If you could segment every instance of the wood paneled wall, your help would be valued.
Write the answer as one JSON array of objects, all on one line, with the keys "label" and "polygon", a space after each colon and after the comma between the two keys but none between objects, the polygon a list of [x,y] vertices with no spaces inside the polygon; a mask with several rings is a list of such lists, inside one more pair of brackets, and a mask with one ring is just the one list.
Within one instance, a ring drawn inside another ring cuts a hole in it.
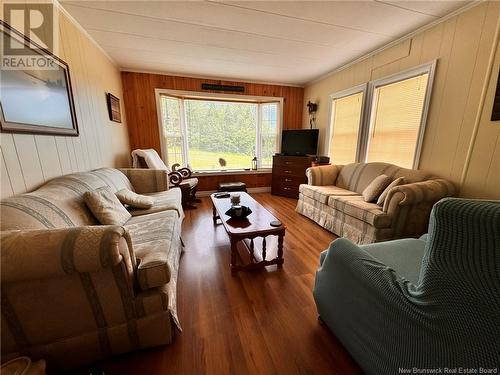
[{"label": "wood paneled wall", "polygon": [[304,89],[299,87],[215,80],[144,73],[122,72],[122,78],[124,93],[124,99],[128,125],[130,145],[131,150],[139,148],[154,148],[160,153],[160,143],[155,93],[155,88],[205,92],[213,93],[218,91],[201,90],[201,83],[207,83],[245,86],[245,91],[243,95],[284,97],[283,118],[283,128],[288,129],[302,128],[303,97]]},{"label": "wood paneled wall", "polygon": [[[323,152],[327,150],[326,130],[328,125],[328,96],[333,93],[382,77],[394,74],[430,61],[437,59],[437,66],[420,160],[419,168],[448,179],[459,185],[463,171],[468,172],[460,194],[467,197],[488,198],[500,199],[500,122],[489,122],[500,61],[498,51],[493,70],[493,76],[490,83],[477,138],[474,138],[474,121],[479,108],[480,96],[487,70],[490,52],[495,46],[494,42],[495,30],[500,17],[500,2],[486,1],[395,46],[385,50],[347,68],[305,87],[304,104],[309,100],[318,102],[317,123],[321,133],[320,141]],[[466,156],[472,141],[473,153],[468,170],[466,164]],[[302,120],[306,122],[307,115],[305,113]]]},{"label": "wood paneled wall", "polygon": [[52,178],[73,172],[84,171],[106,166],[127,166],[129,162],[129,149],[126,120],[123,115],[121,124],[109,121],[106,104],[105,92],[110,92],[121,99],[122,87],[119,70],[68,17],[61,13],[59,20],[60,33],[59,50],[58,55],[68,63],[72,82],[76,113],[80,133],[79,137],[1,133],[0,139],[1,159],[1,198],[30,191]]}]

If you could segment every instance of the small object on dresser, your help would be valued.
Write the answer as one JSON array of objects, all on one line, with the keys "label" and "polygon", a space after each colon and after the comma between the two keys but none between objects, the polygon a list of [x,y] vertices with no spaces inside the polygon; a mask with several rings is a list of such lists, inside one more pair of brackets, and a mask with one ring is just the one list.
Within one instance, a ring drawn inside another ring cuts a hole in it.
[{"label": "small object on dresser", "polygon": [[213,196],[215,196],[215,198],[229,198],[230,196],[230,194],[226,192],[219,192],[221,193],[217,193]]}]

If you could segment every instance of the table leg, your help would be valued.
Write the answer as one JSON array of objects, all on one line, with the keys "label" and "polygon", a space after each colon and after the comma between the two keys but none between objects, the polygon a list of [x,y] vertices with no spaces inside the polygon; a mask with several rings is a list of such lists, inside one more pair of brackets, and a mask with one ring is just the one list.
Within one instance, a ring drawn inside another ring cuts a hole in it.
[{"label": "table leg", "polygon": [[230,240],[231,246],[231,263],[230,265],[233,276],[237,269],[236,261],[237,253],[237,242],[239,242],[235,239],[231,238]]},{"label": "table leg", "polygon": [[217,214],[216,210],[215,205],[212,204],[213,218],[213,223],[216,224],[217,218]]},{"label": "table leg", "polygon": [[285,232],[283,230],[278,236],[278,246],[277,253],[279,261],[278,265],[277,266],[278,268],[282,268],[283,258],[283,245]]}]

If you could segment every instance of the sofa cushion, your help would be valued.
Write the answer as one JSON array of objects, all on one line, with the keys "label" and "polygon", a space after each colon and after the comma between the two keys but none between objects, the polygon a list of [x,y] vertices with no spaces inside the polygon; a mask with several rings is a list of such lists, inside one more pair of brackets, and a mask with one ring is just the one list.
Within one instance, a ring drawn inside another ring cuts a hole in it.
[{"label": "sofa cushion", "polygon": [[132,217],[127,223],[125,227],[130,233],[138,264],[137,273],[137,277],[140,288],[143,290],[161,286],[169,282],[173,272],[177,272],[177,264],[175,260],[180,244],[180,222],[178,218],[178,213],[174,210],[166,210],[168,211],[159,212],[146,215]]},{"label": "sofa cushion", "polygon": [[84,200],[87,206],[102,225],[122,225],[130,219],[131,215],[125,208],[108,186],[97,189],[93,191],[86,192],[84,195]]},{"label": "sofa cushion", "polygon": [[393,180],[399,177],[404,176],[408,184],[410,183],[422,181],[430,178],[432,174],[422,171],[402,168],[392,164],[377,162],[372,162],[370,163],[354,163],[343,166],[336,180],[336,186],[359,193],[362,193],[365,188],[378,176],[384,174],[388,176]]},{"label": "sofa cushion", "polygon": [[404,177],[399,177],[390,183],[385,189],[379,197],[377,201],[377,205],[383,206],[388,193],[393,187],[401,185],[406,184],[406,181]]},{"label": "sofa cushion", "polygon": [[339,166],[333,165],[325,165],[306,169],[306,175],[308,179],[308,183],[315,186],[319,186],[334,185],[337,177],[340,170]]},{"label": "sofa cushion", "polygon": [[402,239],[378,243],[362,245],[360,247],[369,253],[378,260],[387,266],[395,270],[397,275],[405,278],[414,284],[418,284],[426,242],[425,240],[419,239],[408,238],[406,239]]},{"label": "sofa cushion", "polygon": [[0,204],[0,230],[57,228],[98,224],[97,220],[84,203],[83,194],[107,185],[113,192],[126,188],[133,191],[130,182],[124,174],[118,170],[109,168],[105,168],[87,172],[83,172],[66,175],[52,179],[33,192],[14,196],[3,200]]},{"label": "sofa cushion", "polygon": [[115,193],[120,202],[136,208],[148,209],[152,207],[155,201],[154,198],[148,196],[136,194],[136,193],[128,189],[123,189]]},{"label": "sofa cushion", "polygon": [[381,210],[383,208],[374,203],[365,202],[363,196],[359,195],[355,196],[330,196],[328,199],[328,206],[332,207],[337,210],[347,215],[351,216],[369,224],[377,228],[386,228],[391,226],[392,216]]},{"label": "sofa cushion", "polygon": [[180,188],[173,188],[166,191],[159,192],[153,193],[147,193],[143,194],[154,199],[154,203],[152,207],[148,209],[134,209],[130,210],[131,216],[139,216],[168,210],[172,210],[177,212],[179,218],[184,219],[184,214],[182,206],[182,194]]},{"label": "sofa cushion", "polygon": [[108,186],[114,192],[124,189],[135,191],[130,181],[122,172],[117,169],[111,168],[101,168],[88,172],[81,173],[81,175],[92,175],[96,177],[101,180],[102,184]]},{"label": "sofa cushion", "polygon": [[324,204],[327,204],[328,198],[331,196],[360,196],[357,193],[341,188],[334,186],[316,186],[304,184],[299,185],[299,192]]},{"label": "sofa cushion", "polygon": [[363,190],[362,194],[366,202],[371,202],[375,200],[379,196],[380,196],[387,186],[390,184],[391,180],[388,176],[383,174],[378,176]]}]

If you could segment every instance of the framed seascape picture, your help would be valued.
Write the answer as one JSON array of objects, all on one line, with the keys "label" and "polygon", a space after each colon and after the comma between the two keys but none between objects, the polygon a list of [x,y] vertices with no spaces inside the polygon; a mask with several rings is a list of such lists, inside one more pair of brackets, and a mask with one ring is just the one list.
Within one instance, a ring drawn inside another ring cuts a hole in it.
[{"label": "framed seascape picture", "polygon": [[[0,128],[2,132],[78,136],[78,129],[68,64],[28,38],[4,22],[0,20],[0,35],[2,43],[2,62],[0,78]],[[23,54],[7,56],[6,51],[12,51],[5,47],[17,44],[23,50]]]}]

